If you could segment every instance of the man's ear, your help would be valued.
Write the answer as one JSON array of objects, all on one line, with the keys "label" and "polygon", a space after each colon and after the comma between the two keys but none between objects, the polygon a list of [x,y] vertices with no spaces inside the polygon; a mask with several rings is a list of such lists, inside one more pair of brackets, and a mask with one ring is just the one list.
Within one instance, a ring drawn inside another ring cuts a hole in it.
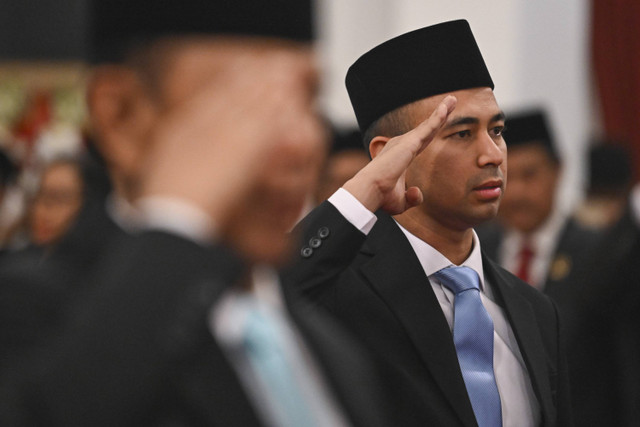
[{"label": "man's ear", "polygon": [[116,163],[131,162],[139,146],[144,143],[150,130],[153,113],[152,103],[138,75],[132,70],[124,66],[110,65],[97,67],[90,77],[87,88],[87,102],[91,119],[92,130],[96,133],[98,147],[107,160]]},{"label": "man's ear", "polygon": [[123,66],[111,65],[97,67],[90,77],[87,89],[87,102],[93,127],[101,135],[109,135],[113,133],[126,132],[138,112],[136,108],[140,107],[140,98],[143,94],[143,88],[139,78],[133,70]]},{"label": "man's ear", "polygon": [[371,141],[369,145],[369,151],[372,159],[376,157],[384,147],[386,144],[390,139],[389,137],[379,136],[375,136]]}]

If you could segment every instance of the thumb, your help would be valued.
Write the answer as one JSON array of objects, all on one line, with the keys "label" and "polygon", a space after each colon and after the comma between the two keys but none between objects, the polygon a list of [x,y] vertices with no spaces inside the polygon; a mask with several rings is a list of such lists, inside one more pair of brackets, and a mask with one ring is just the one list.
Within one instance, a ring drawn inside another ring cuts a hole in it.
[{"label": "thumb", "polygon": [[423,195],[420,189],[415,186],[407,188],[405,194],[405,198],[407,206],[407,209],[421,204],[424,200]]}]

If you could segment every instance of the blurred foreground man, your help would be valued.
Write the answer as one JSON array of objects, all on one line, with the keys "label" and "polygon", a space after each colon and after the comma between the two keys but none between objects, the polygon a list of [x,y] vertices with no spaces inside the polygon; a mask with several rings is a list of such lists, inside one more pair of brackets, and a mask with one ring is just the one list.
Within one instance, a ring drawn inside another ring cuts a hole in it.
[{"label": "blurred foreground man", "polygon": [[488,256],[497,260],[499,264],[523,280],[551,297],[558,305],[562,313],[570,314],[580,285],[576,283],[575,272],[587,263],[589,254],[598,237],[598,233],[582,226],[556,205],[556,200],[561,171],[561,163],[547,118],[543,110],[531,110],[508,116],[506,139],[508,150],[508,183],[496,223],[477,229],[484,250]]},{"label": "blurred foreground man", "polygon": [[[107,235],[95,244],[100,255],[81,277],[87,289],[64,309],[65,326],[40,350],[3,366],[1,425],[92,426],[365,426],[394,425],[386,420],[388,400],[380,394],[398,390],[380,382],[371,360],[329,320],[309,306],[288,304],[274,268],[288,258],[289,240],[285,233],[297,218],[314,183],[321,159],[323,133],[314,111],[314,93],[317,82],[311,51],[311,3],[297,0],[266,2],[247,0],[202,2],[97,0],[92,6],[94,62],[88,97],[93,130],[112,174],[116,194],[136,207],[135,220],[117,228],[118,236]],[[76,229],[77,246],[91,239],[96,217],[89,215],[84,229]]]},{"label": "blurred foreground man", "polygon": [[505,120],[492,91],[494,86],[467,21],[457,20],[424,28],[393,38],[362,55],[349,69],[346,79],[347,88],[372,161],[303,221],[304,245],[291,275],[310,299],[327,308],[383,358],[401,382],[416,389],[433,426],[571,426],[565,357],[560,347],[559,320],[554,304],[545,296],[501,268],[483,254],[474,227],[496,216],[504,188],[506,171],[506,146],[501,134]]}]

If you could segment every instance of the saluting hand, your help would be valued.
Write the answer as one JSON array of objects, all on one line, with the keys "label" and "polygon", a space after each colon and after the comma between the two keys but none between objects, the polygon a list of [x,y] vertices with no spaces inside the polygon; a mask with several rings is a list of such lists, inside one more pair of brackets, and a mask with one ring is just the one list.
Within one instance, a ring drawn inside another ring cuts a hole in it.
[{"label": "saluting hand", "polygon": [[420,204],[423,200],[422,192],[416,187],[405,188],[405,172],[412,161],[430,143],[449,115],[454,109],[457,101],[455,97],[450,95],[445,98],[428,118],[412,130],[400,136],[388,139],[380,150],[373,147],[372,154],[373,160],[342,187],[353,195],[368,209],[373,212],[381,208],[392,215],[401,213],[412,207]]}]

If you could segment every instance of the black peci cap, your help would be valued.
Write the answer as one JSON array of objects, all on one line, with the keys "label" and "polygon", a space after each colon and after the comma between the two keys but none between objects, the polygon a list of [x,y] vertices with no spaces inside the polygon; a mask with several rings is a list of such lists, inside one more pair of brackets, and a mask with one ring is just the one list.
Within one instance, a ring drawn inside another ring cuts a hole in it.
[{"label": "black peci cap", "polygon": [[588,192],[594,194],[625,194],[632,185],[633,181],[633,174],[632,157],[629,151],[623,143],[618,141],[604,139],[597,141],[598,145],[591,147],[589,151],[589,183]]},{"label": "black peci cap", "polygon": [[93,0],[89,12],[89,30],[90,36],[88,57],[93,62],[120,62],[131,47],[160,37],[190,34],[211,34],[255,36],[286,39],[305,42],[311,41],[313,37],[312,12],[312,0]]},{"label": "black peci cap", "polygon": [[394,38],[379,45],[363,55],[349,68],[346,78],[346,85],[360,129],[364,133],[371,124],[387,113],[412,102],[432,96],[459,90],[481,87],[489,87],[493,89],[494,85],[467,20],[457,20],[442,23],[413,31]]},{"label": "black peci cap", "polygon": [[545,112],[540,109],[532,109],[532,110],[517,112],[519,113],[508,114],[505,123],[506,131],[504,137],[508,148],[525,145],[536,144],[543,146],[555,161],[559,161],[559,158],[555,143]]}]

